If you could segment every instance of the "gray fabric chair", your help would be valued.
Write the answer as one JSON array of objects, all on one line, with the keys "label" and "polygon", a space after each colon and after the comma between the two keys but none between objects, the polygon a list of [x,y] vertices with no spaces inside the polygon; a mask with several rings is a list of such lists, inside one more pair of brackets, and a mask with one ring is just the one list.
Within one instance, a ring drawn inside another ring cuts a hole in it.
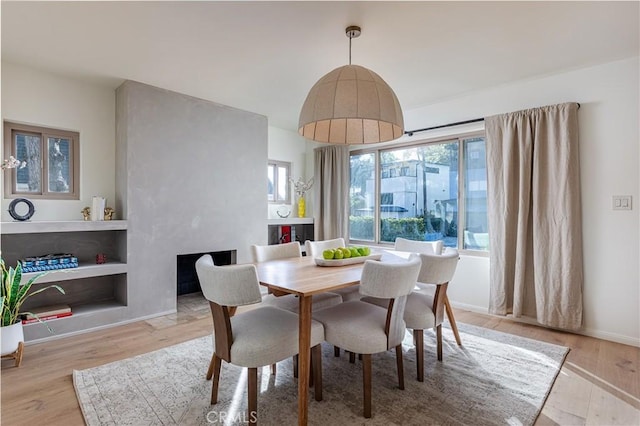
[{"label": "gray fabric chair", "polygon": [[[269,306],[258,307],[230,317],[229,307],[259,303],[261,298],[257,273],[254,265],[241,265],[215,266],[212,257],[207,254],[198,259],[196,263],[196,270],[205,298],[209,301],[213,319],[214,333],[213,354],[207,374],[207,380],[213,378],[211,404],[216,404],[222,360],[235,365],[248,368],[248,418],[251,424],[257,421],[257,367],[270,365],[296,355],[299,347],[298,316],[290,312]],[[319,401],[322,397],[321,356],[321,343],[324,339],[324,331],[321,323],[313,321],[311,325],[312,367],[315,386],[315,399]]]},{"label": "gray fabric chair", "polygon": [[[305,240],[305,249],[307,256],[311,256],[313,258],[322,256],[324,250],[346,247],[344,238],[338,238],[327,240],[315,241]],[[353,286],[345,288],[334,290],[333,293],[339,294],[344,302],[355,300],[359,300],[361,296],[358,290],[358,286]]]},{"label": "gray fabric chair", "polygon": [[[446,247],[444,247],[442,240],[432,241],[417,241],[400,238],[396,238],[395,245],[395,250],[399,251],[439,255],[457,249]],[[444,298],[444,308],[450,324],[453,333],[457,343],[460,347],[462,345],[461,338],[457,326],[453,311],[447,295],[445,293]],[[425,285],[423,289],[424,293],[431,296],[432,302],[433,303],[436,289],[434,285]]]},{"label": "gray fabric chair", "polygon": [[387,263],[369,260],[364,263],[360,284],[360,293],[364,296],[388,299],[388,303],[384,308],[358,300],[346,302],[314,313],[312,318],[324,324],[326,341],[351,352],[362,355],[363,363],[364,417],[371,418],[371,355],[395,348],[396,352],[399,387],[404,390],[402,343],[406,329],[403,318],[407,295],[414,289],[420,267],[420,258],[412,254],[407,262]]},{"label": "gray fabric chair", "polygon": [[[251,251],[253,262],[256,263],[280,259],[302,257],[301,247],[297,241],[289,243],[261,246],[263,245],[252,245],[250,249]],[[264,299],[265,304],[298,313],[299,309],[299,298],[293,295],[274,295],[278,297]],[[331,292],[327,292],[313,296],[312,307],[314,311],[336,305],[343,302],[342,298],[339,294]]]},{"label": "gray fabric chair", "polygon": [[[444,301],[448,284],[454,275],[459,259],[459,255],[456,249],[449,249],[442,255],[420,253],[421,263],[421,268],[414,291],[408,296],[404,313],[404,318],[407,328],[412,329],[416,347],[417,377],[418,381],[424,381],[424,329],[435,328],[437,340],[437,359],[442,362],[442,324],[444,316]],[[362,301],[386,307],[387,300],[374,297],[364,297]]]}]

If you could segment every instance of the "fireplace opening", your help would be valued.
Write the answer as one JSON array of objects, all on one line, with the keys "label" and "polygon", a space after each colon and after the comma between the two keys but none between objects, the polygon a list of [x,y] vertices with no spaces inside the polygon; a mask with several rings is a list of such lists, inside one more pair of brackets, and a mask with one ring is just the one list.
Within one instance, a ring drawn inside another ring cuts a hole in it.
[{"label": "fireplace opening", "polygon": [[191,293],[200,292],[201,290],[195,267],[196,262],[203,254],[209,254],[213,257],[214,264],[218,266],[236,264],[236,250],[222,251],[199,253],[177,255],[177,296]]}]

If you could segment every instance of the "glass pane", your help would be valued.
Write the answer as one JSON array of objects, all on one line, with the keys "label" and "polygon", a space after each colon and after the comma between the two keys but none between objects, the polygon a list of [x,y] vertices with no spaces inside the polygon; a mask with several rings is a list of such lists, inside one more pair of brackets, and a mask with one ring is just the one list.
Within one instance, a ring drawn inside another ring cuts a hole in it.
[{"label": "glass pane", "polygon": [[284,201],[288,199],[287,194],[288,187],[289,171],[288,167],[280,166],[278,167],[277,188],[277,201]]},{"label": "glass pane", "polygon": [[375,187],[375,156],[372,152],[367,154],[353,155],[350,158],[350,239],[370,241],[374,241],[374,219],[375,197],[374,189]]},{"label": "glass pane", "polygon": [[14,133],[15,137],[15,150],[17,159],[26,163],[25,167],[17,169],[16,188],[16,192],[31,193],[42,193],[42,183],[41,168],[42,162],[41,149],[42,149],[40,136],[18,133]]},{"label": "glass pane", "polygon": [[458,142],[448,142],[386,151],[381,153],[381,189],[380,212],[381,242],[394,242],[397,237],[415,240],[444,240],[444,245],[457,247],[457,230],[458,212],[457,203],[458,181]]},{"label": "glass pane", "polygon": [[48,184],[49,192],[60,193],[70,193],[70,182],[71,156],[70,154],[71,140],[62,138],[53,138],[49,137],[47,146],[49,163],[48,164]]},{"label": "glass pane", "polygon": [[273,164],[269,164],[268,167],[268,201],[275,201],[275,167]]},{"label": "glass pane", "polygon": [[486,160],[485,142],[484,138],[469,139],[464,141],[464,158],[465,192],[464,196],[465,204],[466,220],[464,234],[464,249],[488,250],[489,246],[488,238],[487,197],[487,183]]}]

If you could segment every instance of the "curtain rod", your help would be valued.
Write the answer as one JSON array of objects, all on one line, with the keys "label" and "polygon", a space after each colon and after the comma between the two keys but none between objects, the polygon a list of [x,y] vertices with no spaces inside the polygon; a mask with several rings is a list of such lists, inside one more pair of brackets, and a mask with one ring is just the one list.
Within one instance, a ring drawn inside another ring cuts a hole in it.
[{"label": "curtain rod", "polygon": [[[484,121],[484,118],[478,118],[474,119],[462,121],[441,125],[424,128],[407,131],[403,133],[409,136],[413,136],[414,133],[426,131],[455,126],[467,124]],[[579,109],[581,104],[577,103]]]}]

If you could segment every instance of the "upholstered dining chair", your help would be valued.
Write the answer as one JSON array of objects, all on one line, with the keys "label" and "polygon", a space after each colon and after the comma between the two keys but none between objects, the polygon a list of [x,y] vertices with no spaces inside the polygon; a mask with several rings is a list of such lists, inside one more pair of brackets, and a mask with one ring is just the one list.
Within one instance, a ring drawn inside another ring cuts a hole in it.
[{"label": "upholstered dining chair", "polygon": [[[301,247],[297,241],[288,243],[271,245],[252,245],[250,249],[254,263],[264,262],[272,260],[302,257]],[[296,295],[286,294],[285,295],[274,293],[272,298],[267,298],[263,299],[264,304],[273,306],[290,311],[295,313],[299,313],[299,299]],[[312,296],[312,311],[315,311],[340,304],[343,300],[340,294],[332,292],[325,292]],[[293,360],[293,371],[294,377],[298,378],[298,358],[296,354]],[[275,375],[276,366],[272,364],[272,371]],[[339,349],[334,347],[334,353],[339,354]],[[314,382],[311,377],[310,383]]]},{"label": "upholstered dining chair", "polygon": [[395,347],[399,388],[404,390],[402,343],[406,329],[403,317],[407,296],[414,288],[420,268],[420,258],[416,255],[411,255],[408,261],[396,263],[388,263],[370,260],[365,261],[362,272],[359,289],[360,293],[364,296],[389,299],[385,308],[358,300],[346,302],[314,313],[313,318],[325,325],[325,341],[354,353],[361,354],[363,362],[363,382],[364,418],[370,418],[372,413],[371,405],[372,395],[372,354],[384,352]]},{"label": "upholstered dining chair", "polygon": [[[344,238],[315,241],[307,240],[305,242],[305,249],[307,256],[316,257],[322,257],[324,250],[346,247]],[[342,297],[343,301],[357,300],[361,297],[357,286],[352,286],[346,288],[334,290],[333,292],[338,294]]]},{"label": "upholstered dining chair", "polygon": [[[408,295],[404,315],[404,319],[407,328],[412,329],[416,348],[417,374],[418,381],[424,381],[424,329],[435,328],[437,343],[437,359],[442,362],[442,325],[444,314],[444,301],[448,284],[454,275],[459,258],[458,250],[450,249],[440,255],[420,253],[421,265],[415,289]],[[386,306],[388,300],[375,297],[365,297],[361,301],[375,304],[379,306]],[[431,291],[435,285],[435,294]]]},{"label": "upholstered dining chair", "polygon": [[[417,241],[400,238],[396,238],[395,245],[395,250],[399,251],[441,255],[445,249],[442,240],[432,241]],[[444,300],[444,308],[457,344],[461,346],[462,344],[454,314],[447,295],[445,293]],[[430,294],[433,298],[436,289],[434,285],[426,286],[423,290],[426,294]],[[446,250],[454,250],[456,249],[446,248]]]},{"label": "upholstered dining chair", "polygon": [[[212,257],[207,254],[196,260],[196,270],[205,298],[210,302],[214,331],[214,350],[207,375],[207,379],[213,378],[211,404],[217,404],[218,391],[222,360],[235,365],[248,368],[248,419],[250,423],[257,423],[257,367],[270,365],[296,355],[299,347],[298,318],[296,314],[270,306],[257,307],[230,317],[228,307],[255,304],[261,301],[258,278],[255,266],[250,264],[240,265],[215,266]],[[324,331],[321,323],[312,320],[311,329],[311,358],[315,389],[315,400],[322,401],[321,352],[321,344],[324,339]]]}]

